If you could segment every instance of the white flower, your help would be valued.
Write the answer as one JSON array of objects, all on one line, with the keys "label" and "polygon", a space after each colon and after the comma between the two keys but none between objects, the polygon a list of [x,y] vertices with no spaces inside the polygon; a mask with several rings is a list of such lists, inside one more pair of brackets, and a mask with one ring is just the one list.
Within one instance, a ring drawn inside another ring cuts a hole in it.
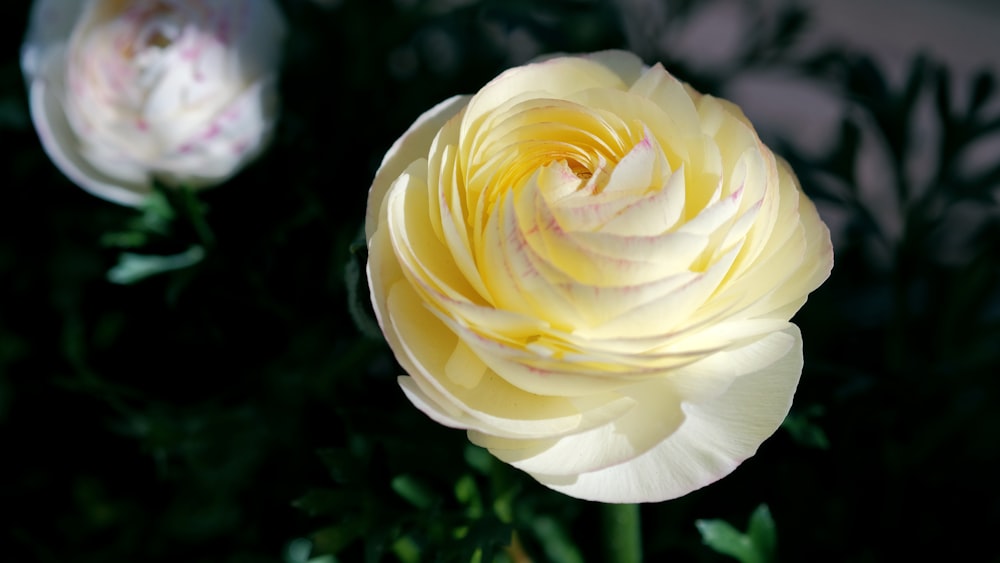
[{"label": "white flower", "polygon": [[28,85],[32,118],[46,153],[71,180],[96,195],[124,205],[138,205],[151,190],[154,178],[168,184],[199,188],[223,182],[261,152],[268,141],[276,119],[276,76],[285,29],[284,17],[272,0],[36,0],[22,52],[22,66]]},{"label": "white flower", "polygon": [[389,150],[371,186],[366,227],[372,300],[381,328],[407,375],[399,381],[408,398],[433,420],[467,431],[471,440],[552,488],[576,497],[609,502],[659,501],[680,496],[727,475],[775,431],[787,413],[802,369],[801,336],[789,320],[830,272],[833,257],[828,231],[787,165],[762,144],[744,115],[731,103],[692,91],[658,65],[650,68],[629,52],[611,51],[583,57],[561,57],[510,69],[472,96],[450,98],[424,114]]}]

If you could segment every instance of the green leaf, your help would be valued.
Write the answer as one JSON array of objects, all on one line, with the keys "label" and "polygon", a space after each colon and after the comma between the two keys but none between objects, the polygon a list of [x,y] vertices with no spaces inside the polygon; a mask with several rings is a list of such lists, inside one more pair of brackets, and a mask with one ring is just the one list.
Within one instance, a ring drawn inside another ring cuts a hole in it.
[{"label": "green leaf", "polygon": [[137,248],[147,244],[154,240],[170,235],[176,218],[176,213],[171,203],[160,188],[150,193],[143,201],[139,208],[139,214],[130,218],[125,229],[118,232],[113,231],[104,233],[101,237],[101,244],[106,247],[117,248]]},{"label": "green leaf", "polygon": [[366,535],[370,528],[370,521],[367,517],[359,518],[354,514],[344,518],[340,524],[328,526],[314,533],[313,538],[314,551],[326,555],[335,555]]},{"label": "green leaf", "polygon": [[401,537],[394,542],[391,547],[392,551],[399,559],[403,563],[419,563],[421,555],[421,551],[419,545],[412,537],[407,535]]},{"label": "green leaf", "polygon": [[488,475],[493,467],[494,458],[486,449],[469,443],[464,450],[464,459],[468,465],[483,475]]},{"label": "green leaf", "polygon": [[714,550],[722,554],[728,555],[744,563],[760,563],[749,537],[743,534],[724,520],[713,519],[711,520],[698,520],[695,524],[702,537],[703,542]]},{"label": "green leaf", "polygon": [[518,491],[517,487],[511,487],[500,494],[494,499],[493,506],[494,513],[500,521],[509,524],[514,521],[514,509],[515,501]]},{"label": "green leaf", "polygon": [[427,509],[434,505],[437,500],[437,496],[429,487],[412,476],[408,475],[399,475],[392,480],[391,486],[394,491],[417,508],[423,509]]},{"label": "green leaf", "polygon": [[822,414],[822,407],[815,405],[804,411],[790,412],[782,423],[782,428],[789,432],[793,440],[801,446],[825,450],[830,448],[830,443],[828,437],[821,427],[811,419]]},{"label": "green leaf", "polygon": [[125,252],[120,255],[118,264],[108,271],[107,278],[110,282],[125,285],[132,284],[154,275],[190,267],[200,262],[206,254],[200,245],[194,245],[184,252],[171,255],[148,255]]},{"label": "green leaf", "polygon": [[765,504],[761,504],[751,516],[747,534],[742,533],[726,521],[717,519],[707,520],[698,520],[695,524],[701,535],[704,543],[717,552],[734,558],[743,563],[772,563],[776,561],[776,528],[768,508]]},{"label": "green leaf", "polygon": [[201,201],[193,189],[185,187],[181,187],[176,190],[180,197],[180,202],[187,219],[197,234],[202,244],[210,248],[214,246],[215,240],[215,236],[208,224],[206,217],[208,209],[205,203]]},{"label": "green leaf", "polygon": [[455,485],[455,494],[456,498],[466,509],[467,516],[474,519],[479,518],[482,514],[483,505],[481,496],[474,478],[471,475],[467,474],[459,478]]},{"label": "green leaf", "polygon": [[170,202],[161,190],[155,190],[144,199],[140,207],[141,215],[137,223],[137,227],[143,231],[164,235],[169,233],[171,224],[176,219],[176,214]]},{"label": "green leaf", "polygon": [[777,536],[776,527],[768,506],[762,502],[755,510],[750,517],[748,528],[748,534],[752,543],[763,556],[765,561],[775,561],[777,550]]},{"label": "green leaf", "polygon": [[563,527],[556,519],[548,516],[537,516],[532,523],[531,530],[540,542],[548,560],[557,563],[583,563],[584,560],[581,553]]},{"label": "green leaf", "polygon": [[312,542],[305,538],[297,538],[289,543],[285,551],[285,563],[308,563],[312,548]]},{"label": "green leaf", "polygon": [[137,248],[146,244],[149,240],[149,234],[138,231],[127,231],[125,232],[110,232],[102,235],[100,241],[103,246],[117,248]]},{"label": "green leaf", "polygon": [[332,479],[338,483],[344,484],[356,481],[362,474],[363,470],[360,462],[355,454],[350,450],[346,448],[329,448],[325,449],[321,449],[316,452],[327,469]]}]

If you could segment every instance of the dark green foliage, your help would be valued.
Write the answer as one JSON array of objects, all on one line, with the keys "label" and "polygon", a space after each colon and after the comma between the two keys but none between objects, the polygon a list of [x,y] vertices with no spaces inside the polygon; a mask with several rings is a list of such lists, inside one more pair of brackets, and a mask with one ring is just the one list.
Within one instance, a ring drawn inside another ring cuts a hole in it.
[{"label": "dark green foliage", "polygon": [[695,522],[704,542],[716,551],[734,558],[743,563],[773,563],[776,559],[776,532],[775,523],[766,504],[761,504],[751,515],[746,533],[740,532],[725,520],[700,520]]},{"label": "dark green foliage", "polygon": [[[675,501],[641,507],[645,561],[727,561],[733,546],[752,545],[744,561],[914,561],[941,546],[955,546],[955,561],[984,548],[1000,513],[994,473],[998,462],[1000,337],[1000,155],[988,151],[1000,135],[996,77],[985,71],[961,82],[931,57],[915,57],[902,79],[894,79],[870,56],[838,47],[794,57],[789,49],[808,28],[808,13],[792,5],[752,21],[737,58],[724,68],[701,68],[629,36],[619,4],[599,0],[435,2],[431,1],[343,0],[328,9],[308,0],[283,1],[291,26],[282,81],[283,115],[270,152],[222,187],[196,194],[167,189],[140,211],[97,200],[65,179],[43,154],[32,128],[17,60],[28,3],[4,3],[4,61],[0,62],[0,121],[5,197],[0,206],[0,446],[0,562],[269,562],[589,561],[602,560],[601,507],[553,493],[469,443],[462,432],[439,426],[407,403],[395,380],[400,370],[379,335],[367,298],[362,225],[368,186],[384,151],[418,115],[446,96],[474,91],[504,68],[535,52],[582,51],[628,46],[707,91],[719,92],[743,70],[766,67],[788,71],[837,95],[846,107],[836,142],[817,155],[777,138],[766,140],[792,163],[810,197],[845,218],[833,275],[796,318],[805,338],[806,366],[792,412],[782,429],[730,477]],[[662,33],[673,33],[702,3],[677,1]],[[887,185],[864,186],[861,159],[873,159],[887,170]],[[871,205],[871,188],[891,194],[890,205]],[[754,512],[745,535],[725,522],[742,523]]]}]

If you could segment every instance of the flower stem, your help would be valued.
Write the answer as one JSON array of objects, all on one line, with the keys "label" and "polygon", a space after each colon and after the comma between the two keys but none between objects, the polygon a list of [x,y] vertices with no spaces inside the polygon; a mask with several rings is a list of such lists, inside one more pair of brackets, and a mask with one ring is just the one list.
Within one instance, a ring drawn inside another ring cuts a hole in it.
[{"label": "flower stem", "polygon": [[215,242],[215,237],[204,216],[204,207],[193,190],[187,187],[181,188],[183,202],[188,219],[190,220],[203,246],[209,248],[213,246]]},{"label": "flower stem", "polygon": [[602,506],[602,526],[604,537],[605,560],[609,562],[622,563],[642,563],[642,540],[639,504],[607,504]]}]

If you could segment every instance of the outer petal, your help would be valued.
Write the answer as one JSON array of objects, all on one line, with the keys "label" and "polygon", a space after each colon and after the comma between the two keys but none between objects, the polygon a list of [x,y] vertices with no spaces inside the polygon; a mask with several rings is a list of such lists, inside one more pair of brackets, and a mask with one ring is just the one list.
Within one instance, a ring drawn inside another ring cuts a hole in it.
[{"label": "outer petal", "polygon": [[[661,501],[679,497],[713,482],[732,472],[740,463],[754,454],[761,443],[777,429],[789,410],[802,368],[801,336],[797,328],[793,326],[768,338],[784,338],[793,340],[787,353],[772,364],[738,378],[724,394],[707,401],[684,404],[685,420],[677,430],[656,446],[628,462],[575,476],[532,474],[537,480],[553,489],[578,498],[605,502],[620,503]],[[592,448],[600,448],[601,444],[591,444]]]},{"label": "outer petal", "polygon": [[544,396],[528,393],[510,384],[483,365],[459,343],[457,337],[433,318],[421,304],[409,284],[399,283],[391,289],[387,303],[388,318],[383,319],[387,338],[401,364],[412,377],[401,379],[401,384],[406,392],[423,411],[436,420],[450,426],[474,429],[488,434],[514,438],[546,438],[588,429],[618,417],[632,406],[633,400],[616,395],[598,396],[584,402],[591,408],[580,408],[580,401],[558,396]]},{"label": "outer petal", "polygon": [[140,170],[132,169],[116,179],[95,169],[81,154],[78,140],[67,120],[60,96],[65,90],[64,78],[66,59],[66,47],[73,28],[84,9],[86,0],[36,0],[32,7],[27,35],[21,50],[21,66],[27,82],[31,117],[44,150],[57,167],[72,181],[95,195],[123,205],[135,206],[141,203],[150,189],[147,175]]},{"label": "outer petal", "polygon": [[248,88],[217,116],[202,126],[193,137],[163,156],[159,163],[162,178],[173,184],[183,183],[193,187],[215,184],[227,179],[237,172],[243,165],[259,155],[268,144],[276,122],[277,107],[276,76],[269,75]]},{"label": "outer petal", "polygon": [[63,53],[57,53],[47,62],[44,74],[29,83],[29,100],[31,116],[44,150],[60,170],[73,182],[97,196],[123,205],[138,206],[151,190],[148,174],[132,163],[122,162],[121,173],[116,177],[109,176],[99,171],[82,156],[78,139],[69,124],[58,93],[64,91],[61,72]]},{"label": "outer petal", "polygon": [[426,158],[434,138],[443,125],[450,119],[461,113],[470,100],[471,96],[454,96],[438,104],[420,116],[401,137],[394,142],[385,155],[375,175],[368,197],[365,223],[366,239],[371,239],[379,225],[378,217],[382,202],[391,185],[408,166],[416,160]]},{"label": "outer petal", "polygon": [[641,382],[621,389],[619,393],[634,400],[637,405],[624,415],[601,427],[576,433],[534,448],[521,448],[514,442],[496,444],[487,437],[477,440],[480,445],[488,446],[497,457],[527,472],[551,475],[572,475],[628,463],[661,443],[686,423],[683,405],[709,402],[726,393],[739,378],[767,368],[786,356],[793,347],[793,339],[779,331],[742,347],[717,353],[703,360],[675,370],[666,376]]},{"label": "outer petal", "polygon": [[620,89],[626,87],[625,83],[619,75],[598,61],[574,57],[557,57],[510,69],[502,73],[487,84],[477,93],[470,105],[467,119],[471,122],[477,121],[480,117],[516,97],[528,94],[532,97],[560,99],[574,92],[591,88],[610,87]]},{"label": "outer petal", "polygon": [[48,58],[54,53],[64,49],[74,25],[82,10],[86,0],[35,0],[31,10],[28,30],[21,52],[21,65],[26,78],[29,82],[43,73]]}]

